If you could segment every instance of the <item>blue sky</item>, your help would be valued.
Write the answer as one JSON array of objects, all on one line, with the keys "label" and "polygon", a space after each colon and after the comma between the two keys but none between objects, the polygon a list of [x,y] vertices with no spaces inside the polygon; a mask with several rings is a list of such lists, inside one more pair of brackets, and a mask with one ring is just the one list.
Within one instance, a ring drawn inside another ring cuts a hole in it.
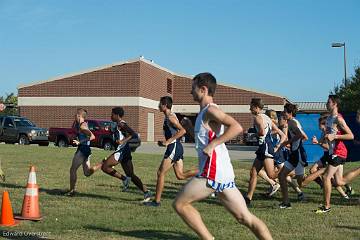
[{"label": "blue sky", "polygon": [[32,1],[0,0],[0,94],[15,92],[18,85],[46,79],[60,75],[79,71],[128,59],[132,59],[141,55],[153,60],[158,64],[176,72],[192,75],[205,71],[212,72],[219,81],[283,95],[294,101],[324,101],[335,83],[340,83],[344,75],[342,49],[331,48],[331,42],[346,42],[348,75],[353,73],[354,66],[360,65],[360,37],[359,24],[360,1],[305,0],[281,1],[150,1],[143,0],[125,1],[81,1],[54,0]]}]

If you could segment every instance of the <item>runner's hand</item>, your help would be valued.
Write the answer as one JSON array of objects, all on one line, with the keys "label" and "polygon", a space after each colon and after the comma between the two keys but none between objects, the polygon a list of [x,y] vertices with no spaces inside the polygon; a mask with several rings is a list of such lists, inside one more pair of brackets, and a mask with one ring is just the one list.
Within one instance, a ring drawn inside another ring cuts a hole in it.
[{"label": "runner's hand", "polygon": [[78,145],[81,143],[77,140],[73,140],[73,144]]},{"label": "runner's hand", "polygon": [[204,154],[208,155],[210,158],[215,148],[215,146],[211,143],[209,143],[203,150]]},{"label": "runner's hand", "polygon": [[335,136],[337,135],[334,134],[328,134],[325,136],[327,140],[328,139],[331,143],[331,141],[335,140]]}]

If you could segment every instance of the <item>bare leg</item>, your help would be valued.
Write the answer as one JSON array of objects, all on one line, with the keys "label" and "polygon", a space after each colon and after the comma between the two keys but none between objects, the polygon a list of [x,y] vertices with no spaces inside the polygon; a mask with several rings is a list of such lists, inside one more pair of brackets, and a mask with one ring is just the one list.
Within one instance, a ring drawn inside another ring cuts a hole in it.
[{"label": "bare leg", "polygon": [[347,197],[348,196],[344,191],[341,186],[336,186],[336,190],[339,192],[342,197]]},{"label": "bare leg", "polygon": [[306,186],[311,182],[315,180],[319,177],[324,174],[325,170],[325,168],[322,168],[314,172],[307,176],[306,177],[302,182],[301,185],[301,187],[305,187]]},{"label": "bare leg", "polygon": [[280,184],[281,188],[281,190],[283,198],[283,202],[284,204],[288,204],[289,203],[288,192],[288,186],[287,181],[286,179],[288,175],[292,170],[290,170],[286,167],[284,166],[281,171],[279,175]]},{"label": "bare leg", "polygon": [[303,193],[302,192],[297,183],[295,183],[292,181],[292,177],[288,175],[286,178],[286,179],[288,183],[288,185],[289,185],[293,188],[295,192],[299,194],[299,193]]},{"label": "bare leg", "polygon": [[170,170],[173,164],[172,163],[170,158],[166,158],[168,159],[163,159],[157,173],[157,180],[156,189],[155,202],[159,203],[161,201],[161,197],[163,190],[164,186],[165,178],[166,173]]},{"label": "bare leg", "polygon": [[174,171],[176,176],[178,180],[184,180],[195,176],[198,172],[198,170],[196,169],[192,170],[188,170],[184,172],[183,169],[183,160],[181,159],[177,161],[173,164]]},{"label": "bare leg", "polygon": [[247,208],[244,200],[241,194],[237,188],[230,189],[225,189],[223,192],[219,193],[219,197],[225,207],[236,219],[239,223],[244,225],[250,229],[254,233],[258,239],[267,240],[271,240],[272,238],[271,234],[265,223],[258,218],[254,215],[249,212]]},{"label": "bare leg", "polygon": [[253,195],[255,191],[257,182],[257,177],[258,173],[261,169],[263,167],[263,163],[259,160],[256,158],[253,163],[253,165],[250,171],[250,177],[249,184],[248,188],[247,197],[249,200],[252,200]]},{"label": "bare leg", "polygon": [[70,170],[70,191],[74,191],[75,190],[75,186],[77,181],[77,171],[79,167],[83,164],[86,158],[80,151],[77,151],[74,155],[72,162],[72,164]]},{"label": "bare leg", "polygon": [[359,167],[357,168],[356,168],[352,170],[347,173],[346,174],[343,179],[344,179],[345,184],[346,183],[350,183],[352,180],[360,175],[360,167]]},{"label": "bare leg", "polygon": [[207,198],[210,194],[214,192],[214,190],[206,186],[207,182],[206,178],[192,178],[183,188],[178,194],[173,204],[174,208],[178,214],[183,220],[192,230],[196,232],[201,239],[212,240],[213,238],[212,234],[209,232],[204,223],[199,212],[192,206],[192,203]]},{"label": "bare leg", "polygon": [[259,176],[267,182],[272,186],[276,184],[276,183],[273,179],[269,178],[265,171],[262,169],[261,169],[258,174],[258,176]]},{"label": "bare leg", "polygon": [[118,172],[112,167],[116,166],[119,163],[116,159],[115,161],[114,155],[110,155],[103,163],[101,168],[103,172],[113,177],[117,178],[121,180],[125,180],[126,178],[127,177]]},{"label": "bare leg", "polygon": [[328,166],[323,177],[324,185],[324,196],[325,208],[330,208],[330,204],[331,192],[332,188],[331,179],[338,170],[339,166],[335,167],[331,165],[328,165]]},{"label": "bare leg", "polygon": [[263,163],[264,164],[264,168],[266,172],[269,177],[269,178],[274,179],[276,179],[278,176],[279,172],[276,172],[276,169],[274,164],[274,160],[271,158],[266,158]]}]

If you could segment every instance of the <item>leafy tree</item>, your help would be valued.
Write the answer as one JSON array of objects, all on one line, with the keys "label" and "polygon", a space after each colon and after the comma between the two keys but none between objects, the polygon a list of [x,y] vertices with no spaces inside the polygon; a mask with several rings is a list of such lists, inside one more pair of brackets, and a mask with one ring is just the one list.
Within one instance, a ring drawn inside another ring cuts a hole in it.
[{"label": "leafy tree", "polygon": [[340,109],[343,112],[356,112],[359,108],[360,110],[360,66],[356,66],[358,67],[355,67],[355,73],[348,81],[347,86],[343,83],[335,87],[333,91],[331,91],[331,94],[335,94],[339,96],[341,100],[341,104]]},{"label": "leafy tree", "polygon": [[4,103],[7,107],[1,114],[2,115],[18,115],[18,111],[17,106],[18,100],[17,96],[13,93],[8,94],[8,92],[5,97],[3,96],[0,97],[0,102]]}]

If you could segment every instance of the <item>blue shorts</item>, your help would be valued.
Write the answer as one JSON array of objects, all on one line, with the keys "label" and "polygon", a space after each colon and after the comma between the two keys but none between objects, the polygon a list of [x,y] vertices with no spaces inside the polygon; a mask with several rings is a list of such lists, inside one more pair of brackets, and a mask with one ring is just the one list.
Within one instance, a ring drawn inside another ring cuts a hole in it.
[{"label": "blue shorts", "polygon": [[131,161],[132,159],[131,151],[129,146],[128,143],[125,147],[119,150],[114,152],[113,155],[116,161],[125,163],[126,162]]},{"label": "blue shorts", "polygon": [[176,162],[183,159],[183,147],[181,143],[177,141],[177,142],[172,143],[167,146],[164,156],[164,159],[170,158],[172,162]]},{"label": "blue shorts", "polygon": [[255,153],[258,160],[263,161],[267,158],[274,158],[274,148],[271,142],[270,141],[266,141],[260,145]]},{"label": "blue shorts", "polygon": [[279,165],[280,165],[289,159],[290,152],[287,148],[283,147],[275,153],[274,157],[274,161],[276,166]]},{"label": "blue shorts", "polygon": [[307,155],[305,151],[305,150],[302,145],[298,149],[294,151],[290,151],[290,155],[288,161],[293,167],[296,167],[300,162],[304,167],[308,166],[307,159]]}]

